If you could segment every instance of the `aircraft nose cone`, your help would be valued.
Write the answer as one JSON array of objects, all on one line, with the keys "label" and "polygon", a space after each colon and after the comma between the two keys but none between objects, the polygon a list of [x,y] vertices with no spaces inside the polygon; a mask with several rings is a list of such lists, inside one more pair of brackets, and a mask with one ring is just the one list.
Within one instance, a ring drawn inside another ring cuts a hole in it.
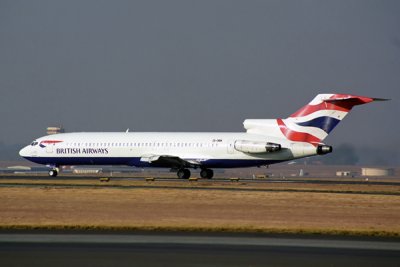
[{"label": "aircraft nose cone", "polygon": [[21,157],[25,157],[28,156],[28,147],[26,147],[22,148],[19,152],[19,154]]}]

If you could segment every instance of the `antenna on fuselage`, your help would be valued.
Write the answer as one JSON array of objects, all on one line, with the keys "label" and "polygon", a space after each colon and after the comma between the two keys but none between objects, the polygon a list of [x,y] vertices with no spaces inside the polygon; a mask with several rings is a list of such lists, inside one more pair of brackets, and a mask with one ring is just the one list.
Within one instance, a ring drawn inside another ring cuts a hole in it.
[{"label": "antenna on fuselage", "polygon": [[131,129],[127,128],[126,133],[129,133],[129,130]]}]

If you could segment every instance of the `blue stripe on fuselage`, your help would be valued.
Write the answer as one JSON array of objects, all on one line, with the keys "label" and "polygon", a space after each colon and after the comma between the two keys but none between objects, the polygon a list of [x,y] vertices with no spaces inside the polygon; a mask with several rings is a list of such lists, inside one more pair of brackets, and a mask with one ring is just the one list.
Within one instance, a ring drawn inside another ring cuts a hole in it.
[{"label": "blue stripe on fuselage", "polygon": [[[150,163],[141,161],[139,157],[71,157],[24,157],[28,160],[39,164],[60,166],[61,165],[123,165],[141,167],[158,167]],[[254,159],[250,160],[236,159],[210,159],[201,162],[201,167],[208,168],[230,168],[251,167],[255,166],[268,165],[281,162],[284,160],[270,160]]]},{"label": "blue stripe on fuselage", "polygon": [[140,158],[122,157],[23,157],[28,160],[39,164],[52,165],[121,165],[136,166],[140,162]]},{"label": "blue stripe on fuselage", "polygon": [[319,117],[309,121],[298,123],[297,124],[301,126],[310,127],[314,127],[319,128],[323,130],[327,133],[330,133],[336,126],[336,125],[341,121],[337,119],[332,117],[326,116],[322,116],[324,117]]}]

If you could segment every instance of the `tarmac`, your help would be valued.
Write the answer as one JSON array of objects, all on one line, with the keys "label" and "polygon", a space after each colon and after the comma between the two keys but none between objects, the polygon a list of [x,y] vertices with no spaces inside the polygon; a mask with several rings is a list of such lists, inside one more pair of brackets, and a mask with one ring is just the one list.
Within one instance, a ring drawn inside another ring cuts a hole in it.
[{"label": "tarmac", "polygon": [[306,236],[276,236],[233,234],[185,233],[83,233],[67,232],[63,233],[43,232],[38,233],[30,232],[1,232],[0,237],[0,258],[3,266],[151,266],[299,266],[398,266],[400,259],[400,242],[396,240],[387,240],[376,238],[358,239]]}]

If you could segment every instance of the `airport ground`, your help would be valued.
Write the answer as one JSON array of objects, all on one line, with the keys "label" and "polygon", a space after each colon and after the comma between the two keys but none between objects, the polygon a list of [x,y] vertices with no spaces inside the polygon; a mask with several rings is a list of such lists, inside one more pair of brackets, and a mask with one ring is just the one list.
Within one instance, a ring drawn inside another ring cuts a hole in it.
[{"label": "airport ground", "polygon": [[228,176],[209,180],[182,180],[165,177],[155,177],[154,181],[147,176],[123,177],[113,177],[107,182],[100,180],[103,176],[72,176],[62,175],[53,179],[42,175],[0,175],[0,260],[6,266],[169,266],[393,266],[398,266],[400,258],[400,179],[395,177],[385,179],[343,178],[309,178],[301,177],[230,180]]},{"label": "airport ground", "polygon": [[108,182],[101,182],[98,177],[81,177],[61,176],[56,178],[20,176],[3,176],[0,180],[0,228],[109,229],[155,229],[172,230],[287,233],[311,233],[400,236],[400,181],[395,179],[383,180],[343,179],[320,179],[314,178],[304,179],[243,179],[235,182],[228,179],[199,180],[193,181],[166,178],[147,181],[143,178],[120,178],[114,177]]}]

